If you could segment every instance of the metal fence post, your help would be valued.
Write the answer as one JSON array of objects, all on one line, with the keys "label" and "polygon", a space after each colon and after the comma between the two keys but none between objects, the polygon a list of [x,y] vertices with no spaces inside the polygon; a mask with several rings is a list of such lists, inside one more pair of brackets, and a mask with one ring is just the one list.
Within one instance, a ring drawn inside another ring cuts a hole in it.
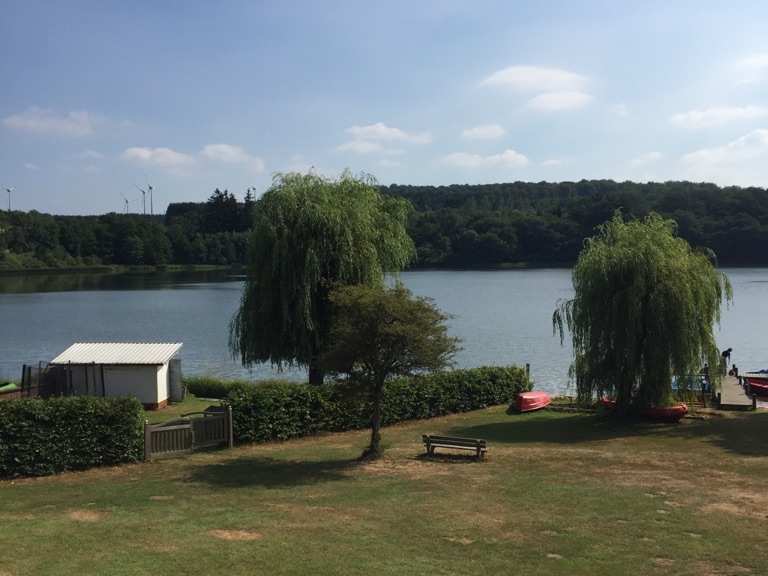
[{"label": "metal fence post", "polygon": [[144,461],[149,461],[151,458],[151,428],[148,419],[145,419],[144,426]]}]

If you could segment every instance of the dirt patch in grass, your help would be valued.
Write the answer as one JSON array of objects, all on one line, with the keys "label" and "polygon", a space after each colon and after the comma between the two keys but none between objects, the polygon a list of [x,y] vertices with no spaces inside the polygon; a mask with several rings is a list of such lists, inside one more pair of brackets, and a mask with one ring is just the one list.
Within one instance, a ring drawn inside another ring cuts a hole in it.
[{"label": "dirt patch in grass", "polygon": [[258,532],[243,530],[230,530],[217,529],[208,531],[208,534],[214,538],[227,541],[255,541],[263,538],[263,534]]},{"label": "dirt patch in grass", "polygon": [[459,544],[464,545],[469,545],[475,542],[475,541],[469,538],[465,537],[447,537],[444,539],[450,542]]},{"label": "dirt patch in grass", "polygon": [[69,519],[79,522],[92,523],[98,522],[104,519],[106,513],[100,511],[79,509],[70,511],[67,515]]},{"label": "dirt patch in grass", "polygon": [[175,496],[161,495],[158,495],[154,496],[150,496],[149,500],[156,501],[166,501],[173,500]]}]

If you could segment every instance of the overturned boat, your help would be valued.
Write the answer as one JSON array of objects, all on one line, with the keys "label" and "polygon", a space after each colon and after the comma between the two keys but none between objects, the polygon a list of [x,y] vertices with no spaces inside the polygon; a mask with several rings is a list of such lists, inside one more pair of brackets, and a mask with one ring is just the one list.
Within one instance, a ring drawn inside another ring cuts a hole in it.
[{"label": "overturned boat", "polygon": [[531,391],[518,394],[517,401],[517,408],[519,412],[529,412],[545,408],[551,404],[551,398],[547,393],[539,391]]}]

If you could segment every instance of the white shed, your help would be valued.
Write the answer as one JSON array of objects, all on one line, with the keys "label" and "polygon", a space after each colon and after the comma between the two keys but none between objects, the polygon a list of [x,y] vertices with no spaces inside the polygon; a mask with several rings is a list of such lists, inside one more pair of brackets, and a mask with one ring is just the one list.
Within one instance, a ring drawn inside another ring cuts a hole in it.
[{"label": "white shed", "polygon": [[135,396],[148,409],[159,409],[165,407],[169,401],[174,382],[181,382],[180,361],[177,356],[183,343],[136,343],[102,342],[100,343],[75,343],[51,361],[51,365],[65,368],[65,386],[69,393],[75,395],[118,396]]}]

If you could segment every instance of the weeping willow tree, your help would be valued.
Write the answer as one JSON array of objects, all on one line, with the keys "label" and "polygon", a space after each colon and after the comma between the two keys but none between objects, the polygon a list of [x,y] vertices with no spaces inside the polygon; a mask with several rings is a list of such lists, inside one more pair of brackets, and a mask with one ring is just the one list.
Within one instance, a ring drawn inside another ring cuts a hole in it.
[{"label": "weeping willow tree", "polygon": [[402,270],[414,256],[414,245],[406,231],[406,223],[410,207],[408,201],[380,195],[371,176],[356,177],[347,171],[337,179],[328,179],[312,173],[306,174],[289,173],[276,175],[270,188],[254,205],[254,220],[249,242],[248,273],[239,309],[232,320],[230,330],[230,349],[247,366],[268,361],[279,368],[291,365],[308,367],[310,383],[322,383],[323,375],[319,362],[331,323],[330,292],[337,285],[382,285],[386,273]]},{"label": "weeping willow tree", "polygon": [[572,373],[575,377],[578,397],[581,402],[591,402],[596,395],[611,395],[620,411],[663,405],[670,401],[672,376],[684,377],[699,372],[704,364],[718,367],[719,357],[713,332],[714,324],[719,321],[721,304],[732,299],[731,286],[726,276],[716,270],[707,254],[692,250],[686,241],[676,236],[676,223],[653,214],[644,219],[625,222],[618,211],[611,219],[599,227],[596,236],[587,240],[572,274],[575,297],[559,304],[553,315],[553,326],[563,342],[566,329],[571,332],[574,354]]}]

